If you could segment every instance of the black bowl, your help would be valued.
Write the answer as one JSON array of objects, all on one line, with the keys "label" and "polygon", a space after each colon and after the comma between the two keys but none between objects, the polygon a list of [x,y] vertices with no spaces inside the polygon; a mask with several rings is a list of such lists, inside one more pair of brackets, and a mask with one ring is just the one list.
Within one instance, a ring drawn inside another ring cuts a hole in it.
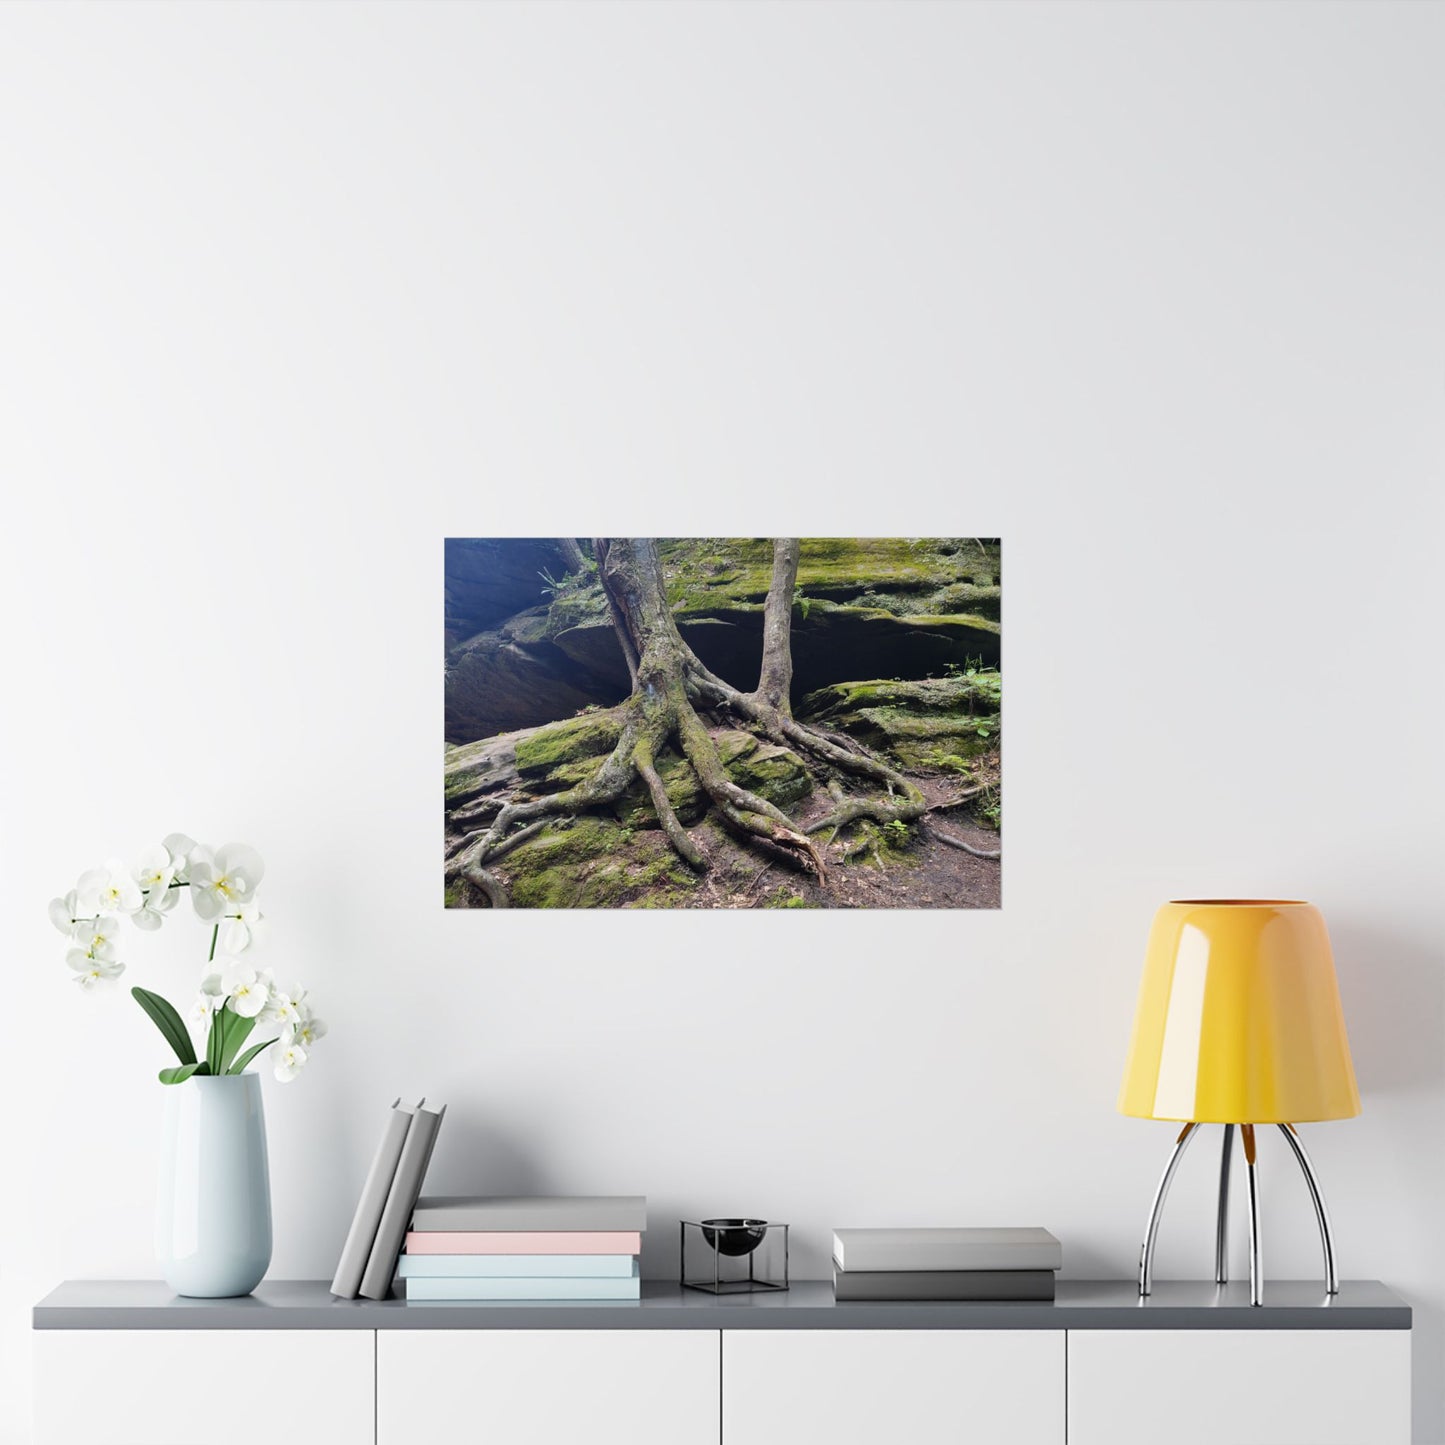
[{"label": "black bowl", "polygon": [[704,1241],[719,1254],[729,1257],[743,1257],[753,1252],[763,1240],[767,1221],[747,1218],[718,1218],[700,1222]]}]

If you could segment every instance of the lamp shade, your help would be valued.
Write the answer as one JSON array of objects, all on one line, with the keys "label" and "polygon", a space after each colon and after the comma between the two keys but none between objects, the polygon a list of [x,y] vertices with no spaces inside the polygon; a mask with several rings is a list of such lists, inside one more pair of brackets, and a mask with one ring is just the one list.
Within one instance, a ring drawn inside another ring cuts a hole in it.
[{"label": "lamp shade", "polygon": [[1226,1123],[1294,1123],[1351,1117],[1361,1111],[1327,932],[1320,912],[1308,903],[1278,900],[1190,900],[1170,902],[1159,909],[1150,935],[1119,1108],[1126,1115],[1166,1120]]}]

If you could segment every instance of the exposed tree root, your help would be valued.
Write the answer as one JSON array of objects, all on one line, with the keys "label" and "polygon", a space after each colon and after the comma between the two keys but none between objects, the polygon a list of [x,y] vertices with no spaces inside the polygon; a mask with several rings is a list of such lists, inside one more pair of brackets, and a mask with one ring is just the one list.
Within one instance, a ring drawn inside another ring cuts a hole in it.
[{"label": "exposed tree root", "polygon": [[941,829],[934,823],[930,821],[927,826],[927,831],[939,841],[953,848],[983,859],[1001,859],[1001,850],[988,850],[979,848],[956,836]]}]

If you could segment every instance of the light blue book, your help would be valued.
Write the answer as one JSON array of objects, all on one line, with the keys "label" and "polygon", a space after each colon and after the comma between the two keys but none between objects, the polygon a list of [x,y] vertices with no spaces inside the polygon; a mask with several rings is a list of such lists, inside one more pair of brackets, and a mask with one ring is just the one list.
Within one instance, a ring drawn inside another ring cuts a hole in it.
[{"label": "light blue book", "polygon": [[636,1256],[623,1255],[404,1255],[400,1257],[398,1274],[405,1279],[446,1277],[496,1279],[519,1278],[636,1278],[639,1272]]},{"label": "light blue book", "polygon": [[410,1277],[404,1285],[407,1301],[635,1301],[640,1300],[640,1278],[579,1278],[539,1277],[496,1278],[474,1277]]}]

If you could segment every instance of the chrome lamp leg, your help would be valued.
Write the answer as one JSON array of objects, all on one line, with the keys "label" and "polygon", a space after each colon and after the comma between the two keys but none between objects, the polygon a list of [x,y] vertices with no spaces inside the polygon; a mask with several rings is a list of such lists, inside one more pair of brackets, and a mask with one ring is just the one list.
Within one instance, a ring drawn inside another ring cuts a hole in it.
[{"label": "chrome lamp leg", "polygon": [[1304,1175],[1315,1211],[1322,1243],[1327,1294],[1338,1295],[1339,1287],[1336,1260],[1330,1220],[1318,1178],[1294,1126],[1280,1123],[1279,1128],[1287,1141]]},{"label": "chrome lamp leg", "polygon": [[1230,1193],[1230,1174],[1232,1158],[1234,1126],[1231,1122],[1223,1126],[1223,1142],[1220,1162],[1216,1241],[1216,1264],[1215,1283],[1223,1286],[1228,1280],[1228,1209]]},{"label": "chrome lamp leg", "polygon": [[1254,1125],[1242,1124],[1241,1131],[1246,1166],[1249,1206],[1249,1259],[1250,1301],[1252,1306],[1262,1306],[1263,1283],[1260,1214],[1260,1201]]},{"label": "chrome lamp leg", "polygon": [[1141,1255],[1139,1277],[1139,1293],[1142,1298],[1151,1294],[1153,1257],[1161,1214],[1172,1180],[1184,1151],[1199,1127],[1195,1122],[1185,1123],[1177,1139],[1161,1177],[1149,1214]]}]

